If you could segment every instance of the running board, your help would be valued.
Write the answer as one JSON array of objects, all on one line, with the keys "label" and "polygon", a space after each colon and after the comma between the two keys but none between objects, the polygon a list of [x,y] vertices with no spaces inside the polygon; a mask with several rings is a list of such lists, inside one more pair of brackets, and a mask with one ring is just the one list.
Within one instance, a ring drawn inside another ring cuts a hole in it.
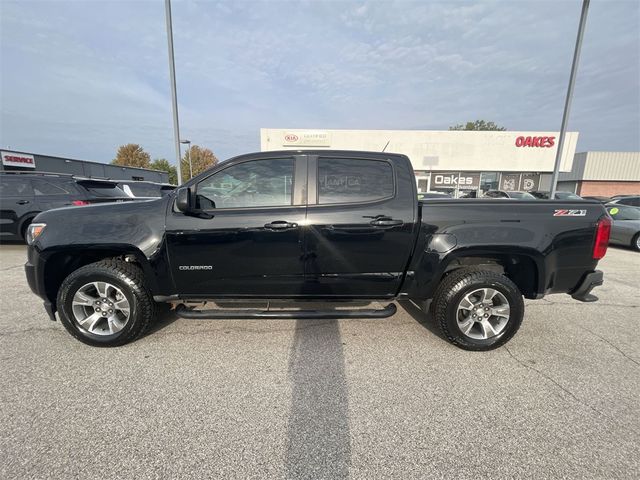
[{"label": "running board", "polygon": [[179,304],[175,310],[176,315],[183,318],[190,319],[331,319],[354,318],[386,318],[395,314],[397,310],[396,305],[392,303],[381,309],[326,310],[264,310],[260,311],[242,310],[196,310],[190,309],[183,304]]}]

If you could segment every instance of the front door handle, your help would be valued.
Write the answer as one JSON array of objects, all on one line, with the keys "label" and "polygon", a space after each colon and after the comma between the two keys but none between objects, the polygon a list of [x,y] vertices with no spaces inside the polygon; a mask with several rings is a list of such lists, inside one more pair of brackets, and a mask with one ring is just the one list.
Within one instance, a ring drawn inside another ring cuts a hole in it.
[{"label": "front door handle", "polygon": [[298,226],[298,224],[285,221],[273,221],[275,222],[268,223],[264,225],[265,228],[275,230],[282,230],[299,227]]},{"label": "front door handle", "polygon": [[30,203],[30,201],[28,200],[20,200],[16,202],[16,203],[20,205],[24,205]]},{"label": "front door handle", "polygon": [[404,222],[401,220],[395,220],[391,218],[387,217],[380,217],[376,219],[375,219],[370,222],[371,225],[385,227],[394,226],[398,226],[403,225]]}]

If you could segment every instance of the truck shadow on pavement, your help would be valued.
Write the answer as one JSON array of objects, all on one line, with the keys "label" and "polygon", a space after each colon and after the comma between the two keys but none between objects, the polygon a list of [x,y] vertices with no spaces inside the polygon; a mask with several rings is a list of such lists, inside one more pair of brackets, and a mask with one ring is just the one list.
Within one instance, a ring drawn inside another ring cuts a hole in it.
[{"label": "truck shadow on pavement", "polygon": [[288,429],[285,465],[287,478],[298,479],[302,478],[315,479],[325,478],[340,479],[348,478],[351,452],[349,421],[348,396],[343,348],[338,320],[297,320],[289,364],[289,376],[292,390]]},{"label": "truck shadow on pavement", "polygon": [[428,304],[424,302],[419,303],[412,300],[399,300],[397,303],[414,319],[423,327],[439,338],[446,341],[446,339],[437,325],[434,319],[428,310]]}]

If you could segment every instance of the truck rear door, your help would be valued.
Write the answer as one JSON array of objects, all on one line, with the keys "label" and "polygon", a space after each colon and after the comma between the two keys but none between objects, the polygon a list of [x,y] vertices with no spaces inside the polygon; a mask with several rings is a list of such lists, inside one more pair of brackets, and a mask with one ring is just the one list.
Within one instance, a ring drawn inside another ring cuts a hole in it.
[{"label": "truck rear door", "polygon": [[305,280],[303,292],[307,296],[332,298],[343,297],[383,298],[394,296],[399,289],[414,242],[417,212],[417,200],[413,172],[408,172],[408,165],[382,154],[375,156],[354,153],[309,156],[308,181],[308,203],[305,236]]}]

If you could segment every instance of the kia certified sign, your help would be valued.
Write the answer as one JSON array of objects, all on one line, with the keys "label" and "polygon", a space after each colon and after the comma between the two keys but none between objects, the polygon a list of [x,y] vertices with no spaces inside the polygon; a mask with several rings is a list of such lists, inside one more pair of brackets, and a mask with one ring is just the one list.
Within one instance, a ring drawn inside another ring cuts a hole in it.
[{"label": "kia certified sign", "polygon": [[552,148],[555,144],[555,136],[541,136],[537,137],[527,136],[518,136],[515,141],[515,147],[528,147],[547,148]]},{"label": "kia certified sign", "polygon": [[1,151],[2,164],[5,166],[19,167],[28,168],[36,168],[34,156],[32,155],[10,152]]},{"label": "kia certified sign", "polygon": [[331,147],[331,134],[325,131],[297,131],[295,132],[286,132],[283,136],[283,146],[294,146],[317,147]]},{"label": "kia certified sign", "polygon": [[451,172],[444,172],[440,173],[432,173],[432,187],[449,187],[463,189],[475,189],[479,188],[480,182],[480,173]]}]

